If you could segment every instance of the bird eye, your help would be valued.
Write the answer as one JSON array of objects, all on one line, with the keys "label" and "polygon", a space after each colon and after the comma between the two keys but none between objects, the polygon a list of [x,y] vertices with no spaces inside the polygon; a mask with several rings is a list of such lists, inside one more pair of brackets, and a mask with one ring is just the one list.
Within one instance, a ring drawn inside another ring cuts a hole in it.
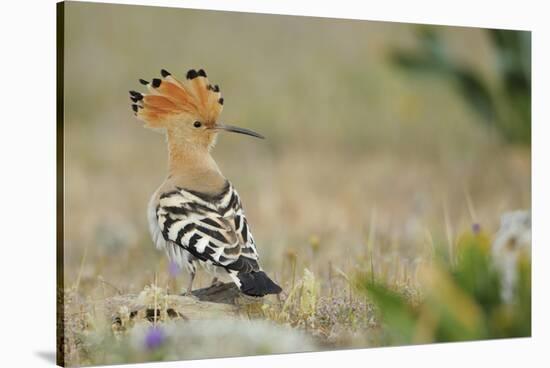
[{"label": "bird eye", "polygon": [[195,128],[198,128],[202,126],[202,123],[199,121],[195,121],[194,124],[193,124]]}]

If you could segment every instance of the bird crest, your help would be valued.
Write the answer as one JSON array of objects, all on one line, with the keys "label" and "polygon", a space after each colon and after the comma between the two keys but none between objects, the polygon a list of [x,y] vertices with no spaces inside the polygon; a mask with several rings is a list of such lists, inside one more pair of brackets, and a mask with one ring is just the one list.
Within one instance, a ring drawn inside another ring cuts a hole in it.
[{"label": "bird crest", "polygon": [[180,81],[167,71],[162,69],[160,78],[156,78],[149,82],[140,78],[139,82],[147,87],[149,93],[143,93],[135,91],[130,91],[130,97],[133,103],[132,108],[138,119],[144,121],[149,128],[170,128],[170,125],[182,119],[198,119],[207,127],[214,126],[223,108],[223,99],[218,85],[211,84],[207,78],[206,72],[202,69],[197,70],[192,69],[187,72],[185,81]]}]

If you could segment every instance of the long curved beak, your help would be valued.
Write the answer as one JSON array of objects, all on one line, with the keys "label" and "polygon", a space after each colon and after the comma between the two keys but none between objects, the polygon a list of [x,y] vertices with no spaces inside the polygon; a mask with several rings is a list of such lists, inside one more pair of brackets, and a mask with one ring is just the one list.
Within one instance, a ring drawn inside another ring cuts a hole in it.
[{"label": "long curved beak", "polygon": [[216,123],[212,128],[212,129],[223,130],[230,132],[238,133],[243,134],[262,139],[266,138],[262,135],[251,130],[244,128],[234,126],[221,123]]}]

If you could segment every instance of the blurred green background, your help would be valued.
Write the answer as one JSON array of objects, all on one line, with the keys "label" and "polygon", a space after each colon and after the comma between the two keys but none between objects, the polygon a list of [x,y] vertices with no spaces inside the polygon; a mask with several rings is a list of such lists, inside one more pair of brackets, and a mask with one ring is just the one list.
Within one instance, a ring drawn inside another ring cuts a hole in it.
[{"label": "blurred green background", "polygon": [[[240,192],[265,269],[287,288],[306,266],[321,280],[321,295],[334,292],[334,267],[345,273],[353,270],[370,255],[373,271],[391,280],[415,281],[416,267],[429,257],[434,244],[442,244],[452,252],[458,234],[476,223],[491,232],[496,230],[501,212],[531,207],[530,107],[530,33],[441,26],[423,26],[395,23],[117,5],[67,2],[65,20],[65,285],[77,285],[84,298],[117,291],[136,292],[152,281],[157,270],[162,280],[168,280],[165,255],[155,250],[148,233],[145,213],[148,199],[165,177],[167,155],[163,136],[143,128],[131,112],[128,91],[141,89],[137,79],[159,77],[161,67],[182,78],[189,68],[205,68],[211,81],[220,85],[225,102],[221,120],[257,131],[267,136],[265,142],[228,134],[221,136],[213,153],[220,167]],[[198,285],[206,285],[211,278],[199,275]],[[181,288],[186,280],[184,275],[174,282]]]}]

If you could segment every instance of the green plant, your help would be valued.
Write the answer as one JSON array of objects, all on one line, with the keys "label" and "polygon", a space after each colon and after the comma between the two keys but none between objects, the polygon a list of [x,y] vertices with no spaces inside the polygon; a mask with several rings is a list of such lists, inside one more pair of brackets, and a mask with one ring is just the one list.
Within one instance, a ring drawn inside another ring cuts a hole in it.
[{"label": "green plant", "polygon": [[531,40],[529,32],[492,29],[487,30],[488,35],[496,56],[496,68],[498,76],[497,83],[492,83],[482,76],[480,72],[471,67],[462,65],[449,57],[441,36],[433,27],[423,26],[418,28],[419,47],[414,51],[396,50],[391,55],[391,60],[399,67],[411,73],[435,76],[449,82],[457,92],[482,118],[487,125],[497,130],[507,142],[530,145],[531,139]]},{"label": "green plant", "polygon": [[519,280],[516,294],[512,302],[504,303],[500,296],[501,276],[494,266],[490,253],[490,238],[482,233],[465,233],[458,239],[456,255],[452,262],[445,261],[440,256],[420,271],[420,278],[422,285],[422,296],[419,303],[413,302],[393,287],[378,282],[367,273],[356,276],[356,285],[359,291],[364,293],[377,307],[378,313],[383,323],[387,343],[394,344],[426,343],[527,336],[531,335],[531,298],[530,259],[520,258],[517,265]]}]

